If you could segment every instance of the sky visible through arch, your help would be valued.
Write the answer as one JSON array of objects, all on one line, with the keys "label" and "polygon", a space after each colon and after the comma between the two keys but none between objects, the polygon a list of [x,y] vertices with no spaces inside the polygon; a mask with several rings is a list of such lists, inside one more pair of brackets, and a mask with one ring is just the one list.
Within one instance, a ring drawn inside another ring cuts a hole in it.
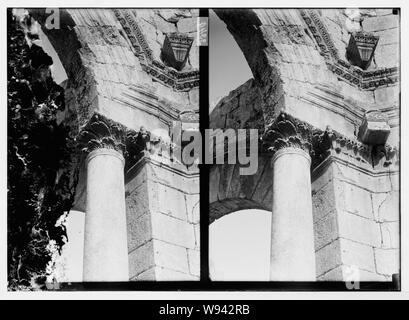
[{"label": "sky visible through arch", "polygon": [[260,210],[242,210],[227,215],[217,220],[210,225],[209,232],[209,259],[210,279],[218,281],[269,281],[271,232],[271,212]]},{"label": "sky visible through arch", "polygon": [[229,92],[235,89],[253,77],[250,69],[240,48],[228,30],[224,22],[217,16],[213,10],[209,10],[209,90],[210,112],[220,99],[229,94]]},{"label": "sky visible through arch", "polygon": [[[227,281],[269,281],[271,225],[271,212],[256,210],[244,210],[227,215],[210,225],[209,236],[209,248],[210,276],[212,280]],[[223,21],[216,15],[214,11],[210,9],[209,14],[209,99],[211,112],[219,100],[253,77],[244,55]]]}]

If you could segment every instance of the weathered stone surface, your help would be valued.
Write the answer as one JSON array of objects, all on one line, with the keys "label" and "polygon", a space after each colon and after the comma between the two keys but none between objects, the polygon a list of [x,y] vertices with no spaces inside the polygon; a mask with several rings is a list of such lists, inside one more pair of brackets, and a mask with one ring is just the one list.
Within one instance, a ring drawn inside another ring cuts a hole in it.
[{"label": "weathered stone surface", "polygon": [[169,215],[182,220],[187,220],[187,208],[185,202],[185,198],[184,194],[180,192],[180,191],[169,186],[165,186],[159,183],[156,190],[158,194],[158,201],[159,211],[164,214]]},{"label": "weathered stone surface", "polygon": [[375,249],[375,251],[376,271],[380,274],[387,275],[391,275],[395,273],[399,273],[399,250],[397,249]]},{"label": "weathered stone surface", "polygon": [[184,221],[159,213],[152,214],[152,234],[154,238],[188,248],[195,249],[195,240],[194,225]]},{"label": "weathered stone surface", "polygon": [[376,219],[381,222],[390,222],[399,221],[399,192],[396,191],[389,193],[372,194],[373,202],[373,208],[375,215]]},{"label": "weathered stone surface", "polygon": [[337,189],[337,196],[336,196],[338,207],[339,209],[344,210],[350,213],[369,219],[374,219],[374,215],[372,209],[371,194],[364,189],[353,185],[348,183],[342,183],[336,182]]},{"label": "weathered stone surface", "polygon": [[194,275],[195,276],[200,276],[200,251],[196,250],[187,249],[188,256],[189,270],[190,274]]},{"label": "weathered stone surface", "polygon": [[334,186],[331,180],[326,184],[319,190],[315,192],[313,190],[312,198],[313,202],[313,206],[314,224],[317,224],[329,214],[336,211],[335,194],[334,190]]},{"label": "weathered stone surface", "polygon": [[368,219],[352,214],[345,212],[340,212],[338,216],[339,236],[364,244],[376,247],[380,247],[381,243],[381,237],[380,228],[379,224],[372,220]]},{"label": "weathered stone surface", "polygon": [[342,264],[340,239],[338,239],[316,251],[316,259],[316,272],[317,278],[334,269]]},{"label": "weathered stone surface", "polygon": [[400,223],[398,222],[385,222],[380,224],[381,229],[382,241],[382,248],[388,248],[386,249],[392,248],[399,249],[400,245]]},{"label": "weathered stone surface", "polygon": [[345,239],[340,239],[341,257],[342,263],[350,266],[354,266],[360,269],[365,270],[371,272],[375,272],[375,265],[373,248],[371,246],[362,244],[352,241]]},{"label": "weathered stone surface", "polygon": [[329,244],[335,240],[339,237],[338,226],[337,216],[335,212],[330,212],[320,220],[314,223],[314,237],[315,251],[317,251],[323,247]]},{"label": "weathered stone surface", "polygon": [[133,214],[128,214],[127,218],[128,238],[128,250],[131,251],[146,243],[152,239],[152,234],[151,215],[150,213],[146,213],[136,218]]},{"label": "weathered stone surface", "polygon": [[190,223],[198,224],[200,221],[200,197],[197,193],[193,195],[185,195],[186,202],[187,218]]},{"label": "weathered stone surface", "polygon": [[155,267],[155,273],[157,282],[158,281],[198,281],[199,277],[191,275],[161,267]]},{"label": "weathered stone surface", "polygon": [[129,253],[129,270],[130,274],[129,275],[131,279],[146,271],[155,265],[154,252],[153,241],[150,241]]},{"label": "weathered stone surface", "polygon": [[188,257],[186,248],[174,245],[157,240],[153,240],[155,259],[155,265],[158,266],[185,273],[189,273]]}]

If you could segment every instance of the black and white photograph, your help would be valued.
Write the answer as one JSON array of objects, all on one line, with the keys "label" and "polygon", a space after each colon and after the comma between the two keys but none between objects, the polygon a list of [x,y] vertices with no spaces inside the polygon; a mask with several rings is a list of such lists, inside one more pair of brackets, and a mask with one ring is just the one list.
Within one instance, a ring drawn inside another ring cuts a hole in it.
[{"label": "black and white photograph", "polygon": [[[409,293],[405,280],[407,225],[404,200],[405,180],[401,174],[405,156],[404,105],[404,31],[403,4],[376,1],[373,6],[351,6],[341,1],[332,6],[245,3],[237,7],[185,4],[178,6],[114,2],[107,5],[86,1],[81,5],[21,4],[8,1],[2,8],[7,36],[3,36],[3,77],[8,77],[2,96],[8,95],[4,110],[4,175],[2,259],[4,266],[3,295],[58,294],[88,294],[87,299],[114,291],[132,299],[164,293],[170,299],[234,299],[234,294],[257,293],[273,299],[282,293],[303,292],[305,298],[314,293],[339,294],[345,299],[353,292],[381,292],[392,295]],[[157,316],[180,316],[188,318],[214,314],[252,315],[256,310],[249,305],[233,305],[231,311],[162,304],[152,309]]]}]

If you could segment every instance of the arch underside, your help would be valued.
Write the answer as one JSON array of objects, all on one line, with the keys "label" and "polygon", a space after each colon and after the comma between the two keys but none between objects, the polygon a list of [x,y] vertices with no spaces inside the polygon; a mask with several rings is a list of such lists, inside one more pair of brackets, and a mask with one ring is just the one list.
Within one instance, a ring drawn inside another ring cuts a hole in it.
[{"label": "arch underside", "polygon": [[266,155],[260,155],[258,159],[258,169],[255,175],[240,175],[240,164],[234,164],[213,165],[210,170],[210,184],[209,189],[210,209],[210,213],[209,223],[210,223],[232,212],[244,209],[262,209],[270,211],[272,207],[272,193],[273,171],[270,167],[270,157]]}]

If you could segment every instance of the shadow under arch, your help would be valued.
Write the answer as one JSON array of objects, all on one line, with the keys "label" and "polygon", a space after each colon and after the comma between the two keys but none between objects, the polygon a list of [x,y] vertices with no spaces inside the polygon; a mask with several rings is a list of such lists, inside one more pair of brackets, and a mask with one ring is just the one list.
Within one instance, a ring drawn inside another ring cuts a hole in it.
[{"label": "shadow under arch", "polygon": [[226,215],[236,211],[248,209],[259,209],[271,212],[273,197],[272,189],[273,177],[273,171],[271,167],[271,158],[267,155],[259,154],[258,161],[258,171],[253,175],[239,175],[240,165],[225,164],[214,165],[210,167],[209,178],[210,183],[209,190],[209,224]]},{"label": "shadow under arch", "polygon": [[212,202],[209,206],[209,224],[211,224],[217,220],[227,215],[238,211],[252,209],[257,209],[259,210],[272,211],[264,205],[255,201],[250,199],[238,198],[228,198],[230,199],[225,199],[221,201]]}]

